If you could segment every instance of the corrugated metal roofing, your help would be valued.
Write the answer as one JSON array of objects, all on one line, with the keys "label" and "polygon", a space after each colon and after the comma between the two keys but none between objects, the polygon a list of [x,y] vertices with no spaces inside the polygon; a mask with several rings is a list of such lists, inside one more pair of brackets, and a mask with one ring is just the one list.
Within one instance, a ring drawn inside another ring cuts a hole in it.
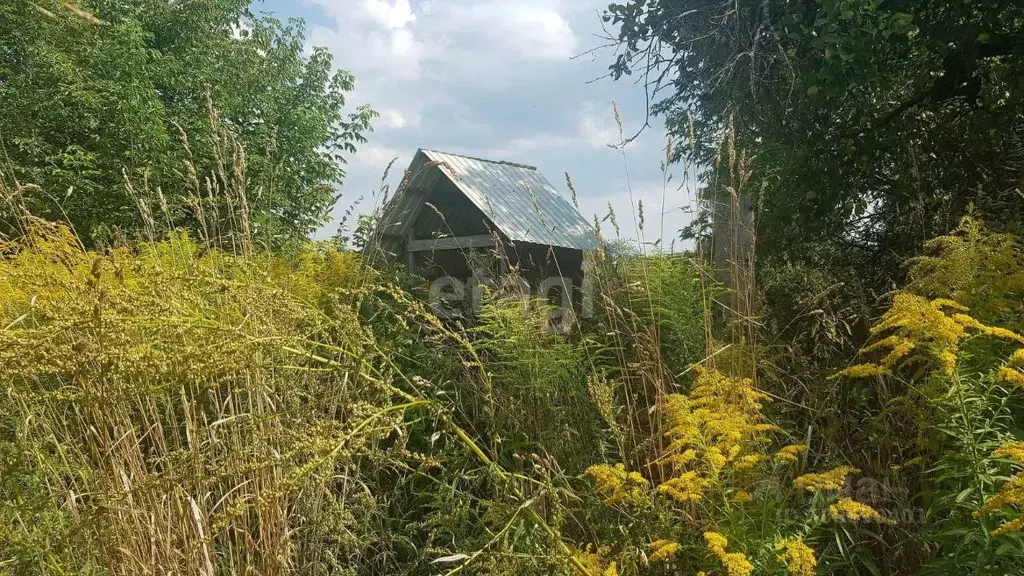
[{"label": "corrugated metal roofing", "polygon": [[438,163],[439,167],[452,181],[510,240],[585,250],[597,247],[597,240],[592,225],[585,220],[569,201],[562,197],[535,167],[508,162],[493,161],[426,149],[421,149],[417,155],[422,154],[430,161]]}]

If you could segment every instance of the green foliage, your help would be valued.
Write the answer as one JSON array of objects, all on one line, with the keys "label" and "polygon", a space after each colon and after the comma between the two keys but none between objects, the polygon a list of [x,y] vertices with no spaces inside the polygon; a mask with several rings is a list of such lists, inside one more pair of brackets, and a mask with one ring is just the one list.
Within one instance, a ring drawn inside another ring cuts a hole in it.
[{"label": "green foliage", "polygon": [[932,298],[949,298],[965,304],[979,320],[1018,329],[1024,327],[1024,247],[1019,236],[991,233],[974,217],[966,216],[953,234],[938,237],[926,243],[927,254],[912,261],[910,284],[913,291]]},{"label": "green foliage", "polygon": [[930,482],[921,498],[928,511],[923,538],[937,546],[939,552],[924,570],[930,573],[955,573],[965,566],[977,566],[977,574],[1011,574],[1024,571],[1024,535],[1017,533],[993,538],[990,533],[1011,515],[1000,514],[977,518],[977,512],[1007,479],[1005,463],[992,455],[1002,444],[1023,433],[1013,420],[1021,414],[1020,406],[1015,406],[1013,391],[994,382],[992,375],[968,372],[943,381],[936,389],[943,391],[928,399],[932,412],[928,432],[937,444],[931,453],[938,455],[924,477]]},{"label": "green foliage", "polygon": [[568,474],[579,474],[594,461],[594,451],[601,439],[600,421],[590,403],[586,380],[588,351],[584,343],[548,333],[546,320],[554,309],[540,301],[499,298],[491,298],[479,312],[479,325],[471,329],[476,336],[475,345],[485,359],[494,383],[492,389],[484,393],[492,396],[494,428],[502,433],[502,454],[510,458],[520,458],[532,452],[552,456]]},{"label": "green foliage", "polygon": [[[365,337],[352,307],[319,307],[339,289],[355,289],[352,256],[336,254],[310,258],[296,269],[272,257],[237,257],[201,249],[182,234],[163,242],[99,253],[83,251],[66,228],[36,222],[27,237],[2,245],[0,317],[0,377],[10,402],[0,434],[4,470],[0,557],[16,573],[135,573],[140,565],[178,573],[229,571],[327,573],[332,565],[347,569],[376,563],[371,520],[381,505],[368,490],[348,487],[353,477],[373,477],[385,452],[401,458],[402,449],[391,434],[401,426],[401,405],[388,402],[393,390],[373,366],[373,342]],[[260,533],[259,541],[236,536]]]},{"label": "green foliage", "polygon": [[652,106],[655,113],[663,115],[681,153],[694,149],[709,195],[716,195],[723,180],[722,141],[726,138],[755,161],[747,187],[757,204],[758,252],[824,267],[833,263],[852,264],[869,285],[880,288],[925,241],[954,227],[970,202],[992,227],[1018,231],[1024,208],[1019,192],[1024,146],[1024,6],[1014,0],[982,2],[901,0],[738,0],[656,0],[615,3],[605,13],[621,49],[611,69],[612,77],[641,73],[662,98]]},{"label": "green foliage", "polygon": [[[657,0],[616,3],[606,13],[622,49],[611,69],[613,77],[640,72],[663,99],[653,105],[677,141],[677,156],[703,165],[702,213],[690,233],[704,239],[720,217],[713,207],[742,189],[755,203],[762,337],[756,346],[761,386],[786,401],[773,406],[780,426],[804,432],[811,443],[810,458],[828,460],[841,454],[882,484],[880,510],[919,510],[918,520],[882,527],[872,535],[836,529],[836,549],[820,551],[828,573],[1020,573],[1020,480],[1009,480],[1020,464],[1003,443],[1020,437],[1019,382],[1024,381],[1013,355],[1021,325],[1021,169],[1024,156],[1024,7],[1018,2],[830,0],[792,1]],[[885,358],[865,365],[855,357],[872,335],[871,324],[888,332],[862,354],[884,348]],[[872,322],[895,289],[905,285],[879,323]],[[963,305],[970,311],[940,312],[945,305]]]},{"label": "green foliage", "polygon": [[644,256],[633,254],[623,254],[617,256],[592,258],[588,265],[588,281],[595,289],[592,299],[594,304],[593,317],[585,319],[588,328],[597,334],[618,335],[605,342],[621,344],[623,350],[631,349],[638,340],[648,339],[659,351],[658,357],[649,360],[665,364],[660,368],[674,378],[705,357],[704,295],[699,277],[701,272],[695,260],[682,255],[660,255]]},{"label": "green foliage", "polygon": [[[680,143],[708,166],[709,195],[756,190],[762,232],[758,316],[743,317],[742,341],[717,342],[709,326],[718,286],[696,259],[603,246],[586,259],[589,296],[578,333],[550,335],[543,304],[489,295],[478,319],[447,322],[429,313],[422,279],[362,259],[375,219],[361,216],[353,232],[319,244],[301,240],[335,199],[325,185],[341,178],[340,162],[368,127],[371,111],[340,112],[352,78],[336,74],[323,50],[303,58],[301,28],[250,15],[241,0],[93,2],[17,2],[0,5],[0,96],[15,111],[0,118],[6,156],[0,189],[11,223],[0,249],[0,379],[8,406],[0,417],[0,574],[260,573],[337,574],[652,575],[705,572],[741,575],[1021,573],[1020,449],[1024,352],[1019,351],[1024,267],[1019,236],[990,232],[972,215],[952,234],[929,241],[902,283],[896,263],[963,213],[966,189],[1009,190],[1011,178],[988,156],[998,144],[1012,156],[1021,150],[1017,48],[995,56],[1019,34],[1021,9],[1007,3],[918,5],[911,2],[638,2],[610,8],[630,49],[616,69],[623,73],[653,35],[678,57],[677,94],[660,105]],[[998,230],[1012,231],[1020,201],[978,193],[974,203]],[[906,285],[877,323],[874,290]],[[31,215],[73,222],[77,233]],[[942,31],[939,14],[962,23]]]},{"label": "green foliage", "polygon": [[813,429],[827,446],[848,446],[871,442],[866,436],[874,432],[863,425],[868,406],[874,401],[873,385],[865,382],[837,380],[828,377],[847,366],[855,356],[867,333],[867,320],[873,311],[863,297],[864,289],[850,268],[833,276],[830,270],[793,264],[780,266],[768,262],[761,271],[759,281],[760,311],[765,323],[764,332],[768,336],[760,345],[762,376],[770,390],[791,402],[776,404],[777,416],[797,430]]},{"label": "green foliage", "polygon": [[[142,564],[170,572],[238,572],[324,574],[611,574],[654,575],[701,570],[776,575],[857,574],[962,573],[968,565],[994,575],[1020,571],[1021,534],[992,532],[1020,517],[1013,507],[986,509],[1016,466],[993,452],[1022,434],[1020,392],[1004,375],[1020,337],[960,314],[952,303],[901,298],[880,323],[921,338],[920,349],[955,342],[954,369],[908,354],[874,379],[820,376],[847,353],[856,303],[828,277],[794,266],[765,287],[766,300],[802,326],[771,326],[787,346],[809,389],[775,389],[775,401],[761,389],[783,380],[770,354],[757,382],[689,364],[727,365],[718,354],[664,346],[705,337],[700,270],[681,257],[595,258],[593,274],[603,300],[591,327],[569,338],[547,333],[545,305],[490,295],[473,327],[442,322],[391,271],[368,269],[357,254],[319,244],[290,260],[253,251],[235,256],[173,232],[166,240],[90,253],[63,227],[27,218],[25,235],[0,246],[0,374],[10,406],[0,421],[0,568],[10,573],[131,574]],[[949,273],[972,280],[948,285],[982,306],[999,291],[982,291],[994,265],[1015,279],[1014,242],[975,226],[953,249],[916,263],[912,286],[941,286]],[[913,306],[931,306],[963,327],[948,342],[932,335],[951,328],[935,314],[915,315]],[[848,408],[861,420],[818,432]],[[681,377],[662,367],[685,363]],[[920,510],[925,524],[900,514]],[[978,256],[964,268],[961,254]]]},{"label": "green foliage", "polygon": [[268,16],[254,16],[242,0],[205,0],[183,4],[161,0],[93,1],[81,3],[91,16],[82,17],[61,0],[16,0],[0,5],[0,98],[5,112],[0,118],[0,142],[18,180],[42,187],[26,197],[32,214],[70,222],[86,242],[110,244],[119,230],[129,233],[144,226],[138,209],[124,187],[127,179],[161,197],[160,203],[173,223],[198,229],[201,217],[187,199],[193,187],[202,195],[230,179],[229,159],[213,154],[220,134],[217,124],[229,127],[246,156],[249,183],[246,194],[257,243],[274,248],[296,243],[321,224],[337,199],[333,187],[344,179],[343,162],[362,140],[375,113],[367,107],[344,113],[345,94],[353,89],[353,76],[343,71],[332,73],[332,56],[319,47],[304,56],[304,32],[301,22],[281,23]]}]

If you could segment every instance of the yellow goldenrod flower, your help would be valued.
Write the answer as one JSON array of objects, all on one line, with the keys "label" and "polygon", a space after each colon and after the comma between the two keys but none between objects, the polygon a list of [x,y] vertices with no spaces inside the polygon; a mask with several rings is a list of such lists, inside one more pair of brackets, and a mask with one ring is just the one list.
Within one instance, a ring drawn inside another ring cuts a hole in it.
[{"label": "yellow goldenrod flower", "polygon": [[676,541],[660,539],[648,544],[652,552],[649,558],[650,562],[656,562],[673,558],[678,552],[680,546]]},{"label": "yellow goldenrod flower", "polygon": [[753,566],[744,554],[738,553],[727,553],[720,559],[725,568],[727,576],[749,576],[753,571]]},{"label": "yellow goldenrod flower", "polygon": [[829,512],[831,519],[836,520],[853,522],[866,521],[884,521],[883,517],[878,512],[868,505],[855,501],[850,498],[840,498],[838,502],[829,506]]},{"label": "yellow goldenrod flower", "polygon": [[743,490],[739,490],[734,493],[733,497],[733,501],[737,503],[742,503],[751,502],[753,499],[749,492]]},{"label": "yellow goldenrod flower", "polygon": [[706,545],[717,557],[725,554],[726,547],[728,546],[728,541],[722,534],[712,531],[710,531],[703,534]]},{"label": "yellow goldenrod flower", "polygon": [[666,461],[671,464],[680,467],[696,460],[698,454],[695,449],[690,448],[685,450],[681,453],[670,456],[666,458]]},{"label": "yellow goldenrod flower", "polygon": [[689,393],[669,395],[661,406],[665,417],[666,429],[665,435],[669,444],[662,459],[672,467],[672,477],[657,489],[681,502],[690,502],[699,499],[705,487],[718,481],[721,474],[728,469],[743,470],[752,468],[764,460],[763,445],[771,442],[770,432],[777,431],[777,427],[765,422],[761,411],[763,403],[769,400],[769,396],[755,389],[752,379],[728,377],[714,370],[698,367],[694,369],[697,376]]},{"label": "yellow goldenrod flower", "polygon": [[[999,494],[991,498],[976,512],[975,516],[999,510],[1005,507],[1021,507],[1024,503],[1024,473],[1019,473],[1004,484]],[[1013,532],[1020,532],[1024,526],[1024,515],[1004,524],[992,532],[993,537]]]},{"label": "yellow goldenrod flower", "polygon": [[576,573],[580,573],[579,567],[583,568],[588,576],[617,576],[617,570],[615,562],[606,563],[605,557],[609,554],[611,548],[607,547],[598,548],[592,552],[592,548],[589,544],[586,550],[575,550],[573,553],[573,559],[578,563]]},{"label": "yellow goldenrod flower", "polygon": [[1024,374],[1015,368],[1007,366],[1000,367],[996,377],[997,381],[1012,385],[1017,387],[1024,388]]},{"label": "yellow goldenrod flower", "polygon": [[936,298],[930,302],[934,306],[941,309],[946,308],[960,312],[968,312],[970,309],[952,300],[944,298]]},{"label": "yellow goldenrod flower", "polygon": [[705,532],[704,535],[705,542],[708,548],[720,561],[724,566],[727,576],[749,576],[753,571],[753,566],[743,553],[730,553],[726,551],[728,540],[723,536],[716,532]]},{"label": "yellow goldenrod flower", "polygon": [[1024,466],[1024,441],[1017,441],[1004,444],[999,448],[993,452],[993,456],[1000,457],[1007,457],[1013,460],[1018,464]]},{"label": "yellow goldenrod flower", "polygon": [[908,341],[900,335],[890,335],[860,349],[862,353],[869,353],[882,348],[892,348],[897,346],[902,343]]},{"label": "yellow goldenrod flower", "polygon": [[799,455],[808,450],[808,446],[803,444],[792,444],[794,445],[783,446],[774,456],[774,460],[782,462],[795,462],[799,459]]},{"label": "yellow goldenrod flower", "polygon": [[887,374],[888,370],[886,367],[869,363],[850,366],[839,373],[840,376],[851,378],[865,378],[875,376],[881,376]]},{"label": "yellow goldenrod flower", "polygon": [[[1024,472],[1020,472],[1004,484],[999,494],[987,500],[974,516],[979,517],[983,514],[999,510],[1005,507],[1013,507],[1019,509],[1024,507]],[[1013,460],[1018,464],[1024,465],[1024,442],[1017,441],[1004,444],[992,453],[995,457],[1007,457]],[[1024,514],[1015,519],[1005,523],[990,533],[994,536],[1011,533],[1024,531]]]},{"label": "yellow goldenrod flower", "polygon": [[749,454],[739,458],[734,461],[734,467],[739,470],[745,470],[753,468],[766,458],[761,454]]},{"label": "yellow goldenrod flower", "polygon": [[610,505],[620,502],[637,504],[645,500],[649,486],[649,482],[637,472],[626,472],[624,465],[620,463],[613,466],[603,464],[591,466],[583,474],[594,478],[596,485],[596,490],[604,499],[605,504]]},{"label": "yellow goldenrod flower", "polygon": [[970,328],[978,330],[983,330],[987,327],[979,321],[968,315],[963,313],[955,313],[952,317],[955,322],[966,328]]},{"label": "yellow goldenrod flower", "polygon": [[981,326],[980,331],[985,335],[1006,340],[1009,340],[1024,344],[1024,336],[1005,328],[989,326]]},{"label": "yellow goldenrod flower", "polygon": [[991,532],[991,536],[999,536],[1005,534],[1024,531],[1024,515],[1004,524]]},{"label": "yellow goldenrod flower", "polygon": [[728,552],[724,549],[729,545],[729,540],[717,532],[705,532],[705,543],[708,545],[708,549],[712,551],[725,568],[725,573],[729,576],[749,576],[754,571],[754,567],[742,552]]},{"label": "yellow goldenrod flower", "polygon": [[891,466],[892,470],[896,471],[904,469],[922,464],[924,460],[922,456],[917,456],[899,465],[895,465]]},{"label": "yellow goldenrod flower", "polygon": [[727,462],[727,458],[718,447],[711,447],[705,452],[706,459],[713,471],[717,471],[723,468]]},{"label": "yellow goldenrod flower", "polygon": [[701,478],[697,472],[689,471],[672,478],[658,486],[658,491],[667,495],[679,502],[690,502],[699,500],[702,494],[703,489],[706,485],[707,481]]},{"label": "yellow goldenrod flower", "polygon": [[847,476],[852,473],[860,473],[859,469],[846,466],[841,466],[827,472],[821,473],[813,473],[805,474],[794,479],[793,484],[795,488],[803,488],[810,492],[827,491],[837,491],[842,488]]},{"label": "yellow goldenrod flower", "polygon": [[950,375],[955,372],[956,362],[956,355],[950,351],[942,351],[937,356],[940,365],[945,373]]},{"label": "yellow goldenrod flower", "polygon": [[776,558],[781,563],[786,565],[788,573],[792,576],[814,576],[817,562],[813,549],[806,545],[802,540],[796,539],[784,539],[776,544],[776,551],[781,552]]},{"label": "yellow goldenrod flower", "polygon": [[879,362],[883,366],[891,366],[914,350],[915,344],[907,339],[892,348],[891,351]]},{"label": "yellow goldenrod flower", "polygon": [[[870,329],[872,335],[892,332],[887,336],[862,349],[863,354],[886,348],[888,352],[879,362],[855,365],[844,370],[838,375],[855,378],[883,375],[899,361],[918,349],[931,356],[946,374],[955,373],[957,355],[961,341],[968,337],[970,330],[990,337],[1013,341],[1024,344],[1024,337],[1006,328],[986,325],[967,314],[967,308],[949,299],[930,300],[905,292],[896,295],[890,308],[879,322]],[[1002,370],[999,374],[1012,383],[1019,381],[1024,387],[1024,377]]]}]

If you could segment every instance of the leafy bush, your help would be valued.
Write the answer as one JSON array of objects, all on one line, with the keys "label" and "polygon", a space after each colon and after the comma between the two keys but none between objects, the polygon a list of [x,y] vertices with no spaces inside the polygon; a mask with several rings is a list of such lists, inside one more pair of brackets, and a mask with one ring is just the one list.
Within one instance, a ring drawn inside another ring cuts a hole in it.
[{"label": "leafy bush", "polygon": [[[145,569],[172,573],[431,574],[438,573],[637,575],[692,573],[751,575],[962,573],[971,565],[996,575],[1023,571],[1020,400],[1024,368],[1013,279],[1019,272],[1019,240],[992,235],[968,218],[956,236],[932,244],[944,248],[913,265],[908,286],[870,327],[857,361],[846,361],[857,331],[844,323],[861,313],[842,290],[782,294],[784,278],[806,278],[806,287],[832,286],[827,276],[790,268],[765,290],[776,310],[822,309],[794,323],[817,328],[810,334],[791,334],[787,325],[732,364],[728,344],[710,339],[704,325],[710,290],[697,267],[682,258],[644,257],[594,261],[600,305],[578,334],[559,336],[545,331],[546,307],[537,302],[490,297],[473,326],[445,322],[431,314],[410,280],[368,268],[357,254],[315,245],[290,259],[255,252],[227,253],[174,231],[163,240],[88,252],[65,226],[26,217],[25,234],[0,245],[0,374],[10,406],[0,418],[0,568],[14,574],[51,573],[133,574]],[[848,437],[817,432],[827,395],[858,395]],[[782,365],[813,367],[800,375],[810,386],[799,394],[780,386]],[[812,358],[781,363],[771,352],[781,345]],[[758,380],[738,373],[753,361],[763,374]],[[955,297],[979,305],[978,316]]]}]

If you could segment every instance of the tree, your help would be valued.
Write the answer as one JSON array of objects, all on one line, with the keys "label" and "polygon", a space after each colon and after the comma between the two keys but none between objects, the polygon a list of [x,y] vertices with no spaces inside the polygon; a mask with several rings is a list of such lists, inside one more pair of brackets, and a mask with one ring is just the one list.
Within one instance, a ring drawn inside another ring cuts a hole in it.
[{"label": "tree", "polygon": [[725,162],[715,158],[727,137],[752,160],[752,172],[745,186],[758,205],[758,252],[792,261],[850,264],[880,284],[896,273],[905,256],[919,250],[924,240],[952,229],[972,202],[982,218],[998,228],[1013,228],[1024,220],[1024,4],[1016,0],[969,2],[955,0],[638,0],[609,6],[603,18],[617,28],[611,39],[621,50],[610,70],[613,77],[642,73],[654,101],[653,112],[664,116],[682,151],[692,149],[706,169],[703,177],[708,193],[720,192]]},{"label": "tree", "polygon": [[[0,4],[0,142],[17,178],[42,188],[25,199],[33,215],[69,220],[86,242],[103,243],[111,238],[114,225],[123,230],[139,229],[144,216],[126,190],[126,179],[137,189],[160,190],[171,225],[197,227],[198,217],[190,204],[189,163],[194,166],[199,192],[206,193],[205,174],[216,188],[219,178],[231,178],[232,164],[241,162],[234,141],[244,152],[248,209],[256,242],[273,249],[305,237],[325,221],[337,198],[333,186],[343,181],[345,156],[354,153],[376,114],[366,106],[345,114],[345,94],[353,89],[354,78],[345,71],[332,72],[332,56],[321,47],[305,55],[303,24],[299,21],[282,22],[250,12],[248,0],[196,0],[186,3],[163,0],[93,0],[76,5],[57,0],[16,0]],[[230,155],[218,158],[218,147]]]}]

